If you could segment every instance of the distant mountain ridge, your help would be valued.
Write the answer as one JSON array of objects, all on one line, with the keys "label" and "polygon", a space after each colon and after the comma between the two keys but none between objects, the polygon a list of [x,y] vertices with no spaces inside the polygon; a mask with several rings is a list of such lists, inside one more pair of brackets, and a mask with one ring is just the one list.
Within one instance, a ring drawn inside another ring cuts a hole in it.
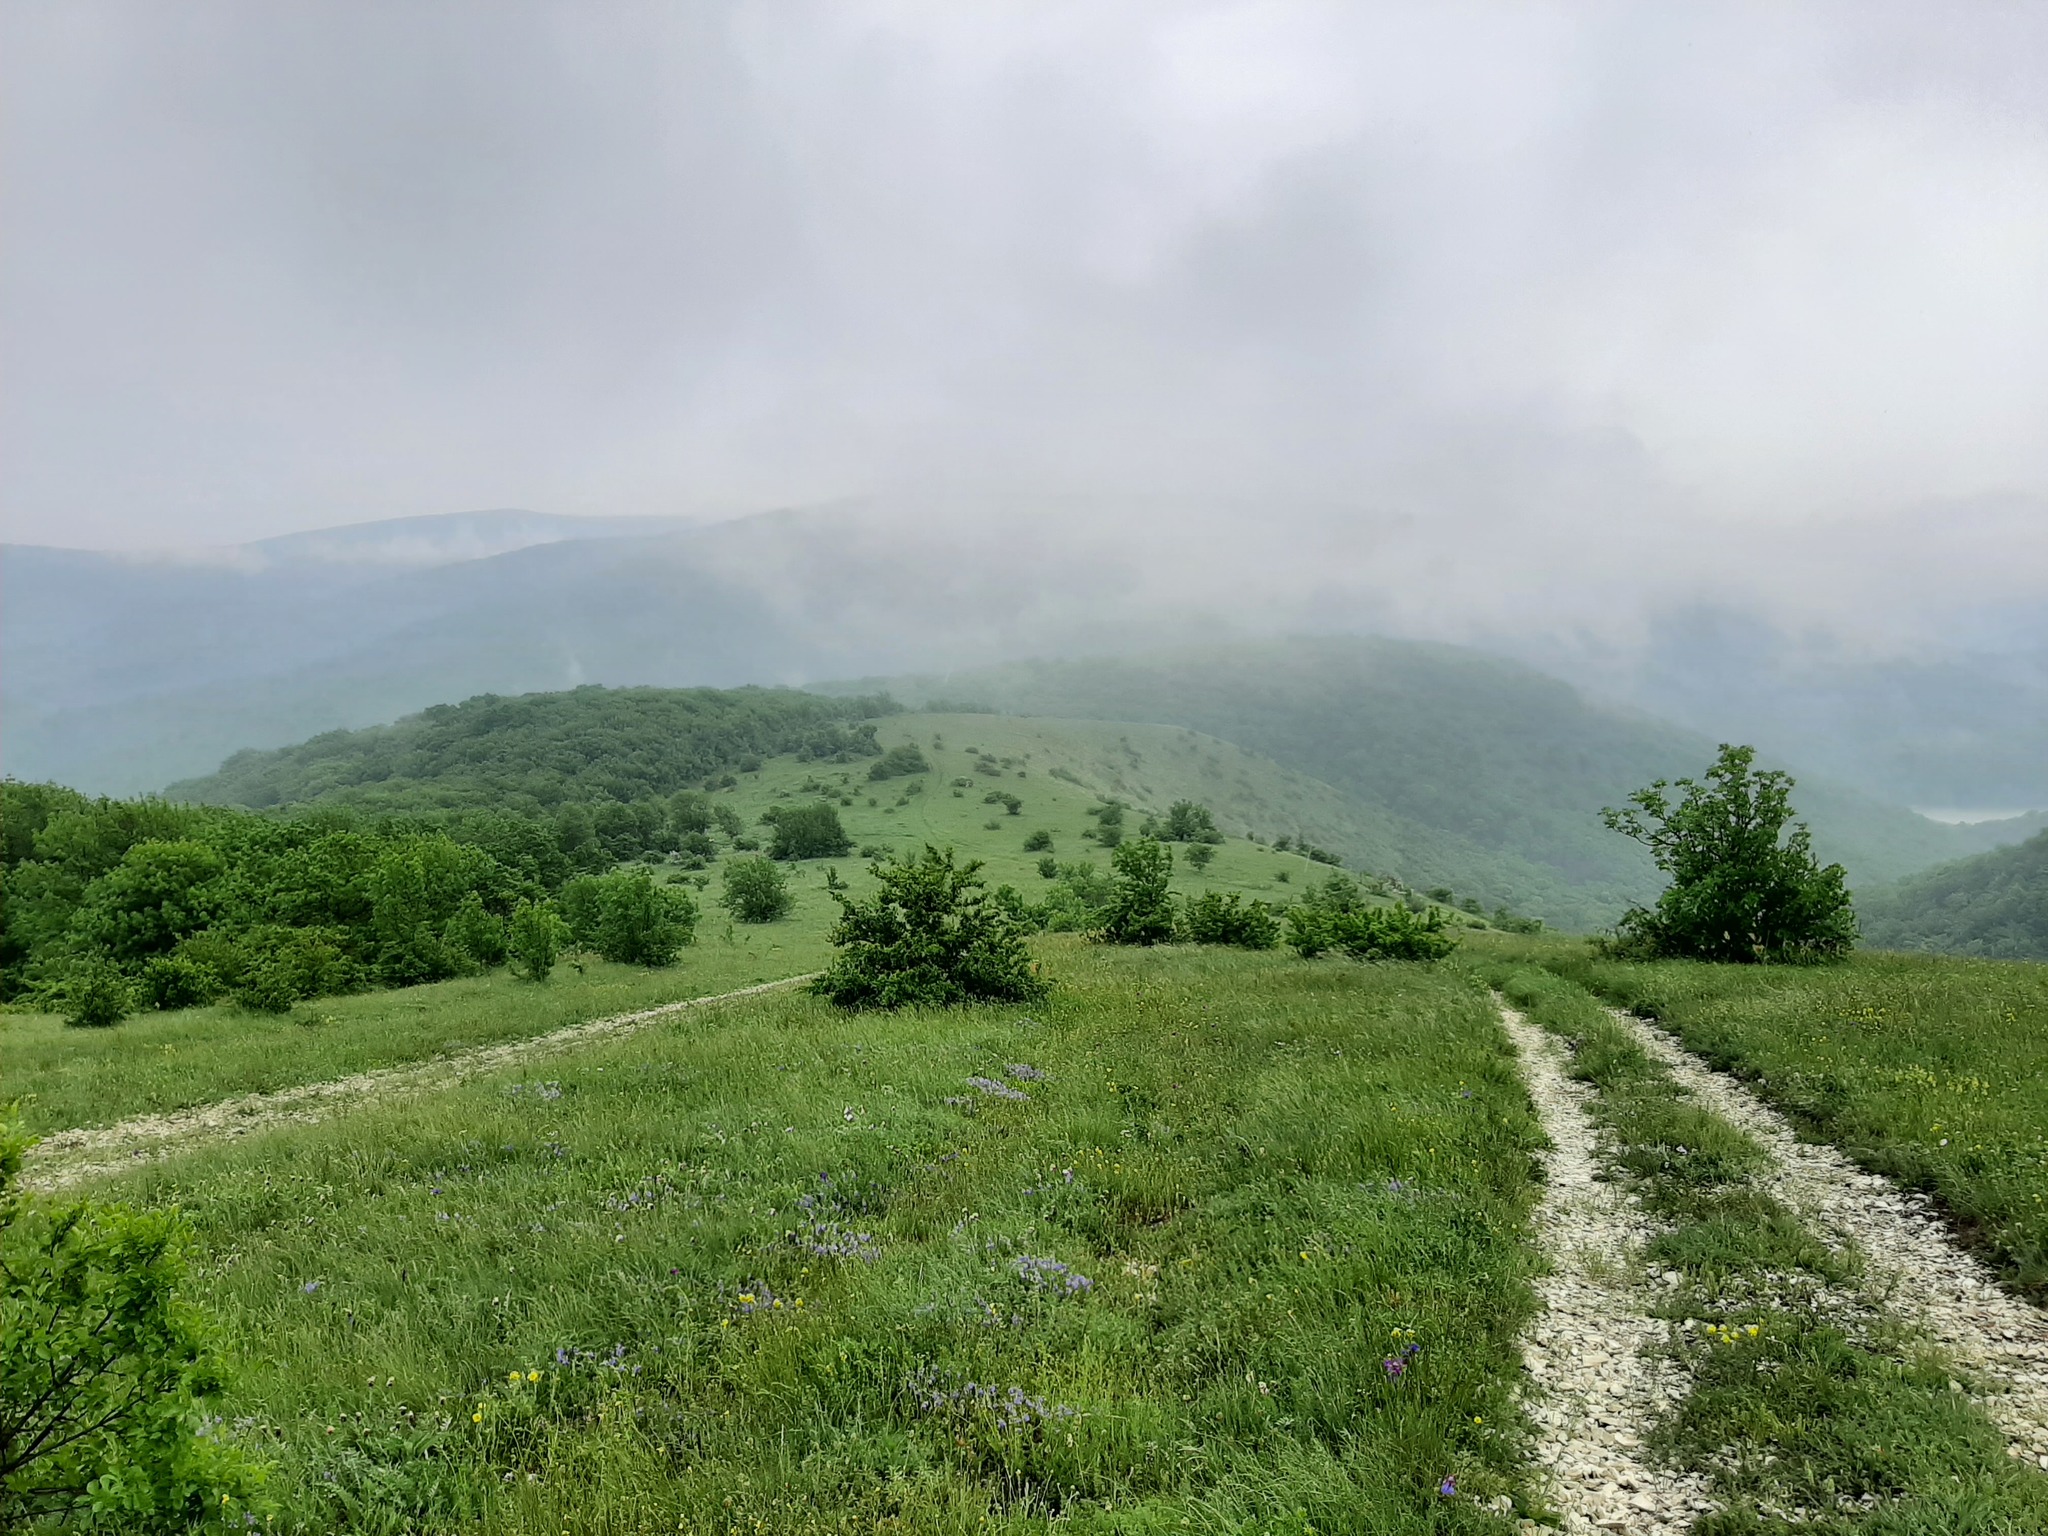
[{"label": "distant mountain ridge", "polygon": [[2019,960],[2048,961],[2048,830],[2017,846],[2002,848],[1918,874],[1892,887],[1871,893],[1860,908],[1866,942],[1875,946]]}]

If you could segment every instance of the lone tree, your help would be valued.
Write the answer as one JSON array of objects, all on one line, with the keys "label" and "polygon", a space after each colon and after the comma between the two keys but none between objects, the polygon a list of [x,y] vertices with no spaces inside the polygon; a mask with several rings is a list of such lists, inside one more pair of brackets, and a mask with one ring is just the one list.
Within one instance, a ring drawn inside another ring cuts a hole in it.
[{"label": "lone tree", "polygon": [[1671,883],[1652,908],[1632,908],[1617,925],[1615,947],[1620,953],[1643,958],[1671,957],[1734,962],[1816,962],[1841,958],[1854,946],[1858,928],[1840,864],[1818,865],[1805,824],[1791,821],[1789,794],[1795,782],[1782,771],[1753,771],[1754,748],[1724,744],[1704,779],[1659,780],[1630,796],[1627,808],[1603,810],[1605,825],[1643,843]]},{"label": "lone tree", "polygon": [[858,1009],[1026,1001],[1041,999],[1049,990],[1032,963],[1017,916],[992,897],[979,875],[979,860],[956,866],[953,851],[927,846],[921,856],[875,865],[879,889],[864,900],[833,891],[842,913],[830,936],[839,954],[812,989],[842,1007]]},{"label": "lone tree", "polygon": [[1152,838],[1143,838],[1118,845],[1112,856],[1112,893],[1098,937],[1102,942],[1145,946],[1172,942],[1176,934],[1176,917],[1170,887],[1173,859],[1170,847]]}]

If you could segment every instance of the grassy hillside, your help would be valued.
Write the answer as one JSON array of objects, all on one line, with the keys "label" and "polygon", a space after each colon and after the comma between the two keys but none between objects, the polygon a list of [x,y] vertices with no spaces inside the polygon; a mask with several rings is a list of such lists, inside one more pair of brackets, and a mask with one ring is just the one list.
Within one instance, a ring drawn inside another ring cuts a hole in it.
[{"label": "grassy hillside", "polygon": [[1865,942],[1875,947],[2010,959],[2048,960],[2048,831],[2016,847],[1997,850],[1932,870],[1870,895],[1860,906]]},{"label": "grassy hillside", "polygon": [[[1381,845],[1347,827],[1323,829],[1331,848],[1367,864],[1383,863],[1417,886],[1446,885],[1541,915],[1563,927],[1594,927],[1655,892],[1654,872],[1640,849],[1603,829],[1596,813],[1651,779],[1701,771],[1713,757],[1713,742],[1649,718],[1598,707],[1553,678],[1474,651],[1372,639],[1318,637],[1133,658],[1037,662],[889,683],[905,699],[966,698],[1010,712],[1178,724],[1237,744],[1330,785],[1374,818]],[[1824,856],[1845,863],[1855,885],[1874,885],[1983,846],[1984,831],[1946,826],[1808,777],[1795,798]]]},{"label": "grassy hillside", "polygon": [[1526,1498],[1514,1341],[1537,1258],[1522,1242],[1539,1134],[1486,996],[1453,973],[1202,951],[1126,953],[1044,941],[1059,990],[1044,1008],[846,1017],[800,995],[759,999],[546,1065],[549,1093],[517,1069],[450,1092],[258,1137],[123,1182],[121,1193],[189,1212],[205,1249],[193,1299],[226,1330],[233,1353],[232,1432],[269,1455],[276,1531],[685,1532],[1343,1530],[1506,1532],[1488,1501]]}]

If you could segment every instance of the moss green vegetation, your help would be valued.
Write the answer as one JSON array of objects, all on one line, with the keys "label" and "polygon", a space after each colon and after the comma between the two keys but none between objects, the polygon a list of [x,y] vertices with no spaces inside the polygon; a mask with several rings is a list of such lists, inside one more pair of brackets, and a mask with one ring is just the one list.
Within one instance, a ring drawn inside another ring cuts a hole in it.
[{"label": "moss green vegetation", "polygon": [[1940,1536],[1963,1530],[2020,1534],[2048,1528],[2048,1480],[2007,1457],[2004,1435],[1949,1385],[1951,1371],[1910,1333],[1868,1312],[1844,1288],[1854,1277],[1858,1256],[1829,1250],[1788,1208],[1752,1183],[1767,1155],[1750,1137],[1692,1101],[1585,989],[1513,956],[1519,947],[1488,940],[1496,954],[1480,970],[1535,1021],[1571,1042],[1575,1075],[1599,1090],[1593,1106],[1617,1168],[1665,1227],[1646,1255],[1649,1269],[1679,1276],[1660,1304],[1694,1388],[1653,1437],[1652,1450],[1674,1464],[1709,1471],[1723,1509],[1694,1528],[1704,1536],[1784,1529],[1790,1511],[1804,1510],[1798,1530]]},{"label": "moss green vegetation", "polygon": [[2016,847],[1994,851],[1939,868],[1873,892],[1859,903],[1865,938],[1874,947],[2012,959],[2048,960],[2048,831]]},{"label": "moss green vegetation", "polygon": [[631,802],[663,797],[783,753],[838,760],[872,754],[872,733],[860,722],[895,708],[882,698],[833,699],[782,689],[609,689],[593,687],[507,698],[489,694],[431,708],[387,726],[328,733],[291,748],[236,753],[213,775],[171,786],[170,797],[200,803],[257,807],[330,803],[408,813],[464,806],[538,812],[569,803]]},{"label": "moss green vegetation", "polygon": [[1546,965],[1583,982],[1614,1003],[1657,1018],[1705,1060],[1737,1075],[1814,1137],[1832,1142],[1862,1165],[1936,1198],[2009,1282],[2037,1296],[2048,1292],[2048,968],[2021,964],[1862,952],[1840,967],[1760,967],[1670,963],[1635,965],[1599,960],[1583,943],[1502,939],[1492,943],[1524,945]]},{"label": "moss green vegetation", "polygon": [[126,1194],[188,1211],[205,1248],[194,1300],[222,1326],[234,1354],[236,1435],[271,1458],[279,1531],[757,1532],[1028,1530],[1510,1532],[1486,1502],[1519,1493],[1523,1446],[1511,1394],[1533,1259],[1522,1243],[1538,1134],[1485,992],[1444,969],[1312,966],[1278,955],[1202,949],[1129,951],[1039,940],[1056,992],[1032,1008],[846,1015],[799,993],[752,999],[551,1062],[542,1081],[514,1074],[207,1153],[124,1179]]},{"label": "moss green vegetation", "polygon": [[[1600,828],[1596,813],[1644,782],[1685,771],[1712,756],[1712,741],[1643,716],[1599,707],[1562,682],[1507,661],[1451,647],[1333,636],[1190,649],[1147,656],[1012,664],[927,680],[895,679],[887,686],[912,702],[942,693],[1025,714],[1176,725],[1225,740],[1323,786],[1344,813],[1303,828],[1355,867],[1391,871],[1421,890],[1440,885],[1580,931],[1606,925],[1657,889],[1648,857]],[[1842,861],[1858,889],[1982,849],[1994,829],[1951,828],[1802,773],[1801,804],[1823,861]]]}]

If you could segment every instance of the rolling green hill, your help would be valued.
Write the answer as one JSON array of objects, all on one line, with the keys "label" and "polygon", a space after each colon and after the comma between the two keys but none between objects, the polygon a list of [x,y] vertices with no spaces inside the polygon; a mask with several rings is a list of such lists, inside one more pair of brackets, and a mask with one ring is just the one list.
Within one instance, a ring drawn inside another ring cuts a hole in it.
[{"label": "rolling green hill", "polygon": [[[969,699],[1011,713],[1175,724],[1229,741],[1332,788],[1349,804],[1350,822],[1305,822],[1303,831],[1366,867],[1388,869],[1418,887],[1447,886],[1572,927],[1597,927],[1656,890],[1655,872],[1639,849],[1602,828],[1597,812],[1653,778],[1698,772],[1712,759],[1714,742],[1648,717],[1596,705],[1562,682],[1514,663],[1462,648],[1331,636],[1231,645],[1144,657],[1023,663],[934,677],[892,679],[885,685],[906,699]],[[1951,827],[1803,775],[1794,801],[1824,857],[1844,863],[1858,887],[1877,885],[1985,847],[1999,829]]]},{"label": "rolling green hill", "polygon": [[2048,960],[2048,831],[2018,846],[2000,849],[1930,870],[1866,897],[1860,908],[1865,942],[1874,947],[2010,959]]}]

